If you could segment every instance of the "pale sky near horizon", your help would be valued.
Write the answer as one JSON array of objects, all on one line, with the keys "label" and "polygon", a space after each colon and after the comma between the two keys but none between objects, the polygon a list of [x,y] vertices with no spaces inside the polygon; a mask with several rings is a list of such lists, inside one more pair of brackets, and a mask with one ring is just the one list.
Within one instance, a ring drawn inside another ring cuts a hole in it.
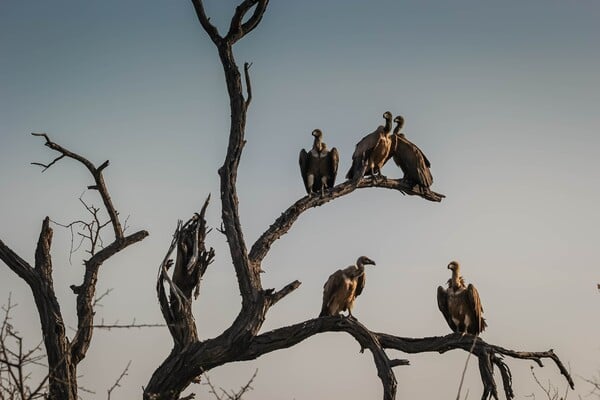
[{"label": "pale sky near horizon", "polygon": [[[331,273],[366,254],[378,263],[367,271],[367,285],[353,312],[368,328],[401,336],[419,337],[446,334],[449,330],[436,306],[436,288],[448,279],[448,261],[460,260],[465,279],[478,287],[489,325],[482,339],[516,350],[541,351],[553,348],[576,376],[577,393],[583,396],[590,390],[578,376],[597,377],[600,370],[600,307],[598,251],[600,159],[597,154],[600,143],[600,3],[593,1],[391,1],[273,1],[258,28],[234,47],[239,67],[250,61],[253,91],[239,176],[240,213],[249,245],[290,205],[304,194],[297,163],[298,150],[310,147],[312,129],[322,128],[325,142],[341,151],[339,183],[347,170],[355,142],[382,122],[384,110],[405,116],[405,134],[423,149],[432,163],[433,189],[448,196],[439,204],[381,189],[360,190],[302,215],[289,233],[276,242],[264,263],[263,286],[278,288],[298,278],[304,284],[269,312],[263,331],[313,318],[319,313],[323,283]],[[223,74],[214,46],[198,23],[190,1],[105,1],[101,2],[5,0],[0,5],[0,238],[30,263],[43,217],[64,223],[85,216],[77,199],[92,180],[78,163],[63,160],[44,173],[29,162],[48,162],[56,156],[29,132],[46,131],[56,142],[98,163],[111,160],[105,176],[116,206],[133,230],[147,229],[151,236],[104,264],[97,290],[115,289],[95,314],[98,321],[162,323],[154,288],[157,270],[178,219],[188,219],[212,192],[208,224],[219,227],[218,172],[226,150],[229,110]],[[359,354],[359,346],[348,334],[331,333],[311,338],[296,347],[210,371],[216,385],[237,389],[259,368],[249,399],[381,399],[381,387],[370,353]],[[141,388],[172,347],[167,328],[123,331],[96,331],[88,357],[80,365],[81,385],[97,394],[80,393],[84,399],[102,398],[130,359],[129,375],[112,398],[141,398]],[[208,237],[218,256],[204,278],[195,313],[201,338],[213,337],[229,326],[239,309],[239,293],[223,236],[215,230]],[[409,359],[412,366],[396,368],[398,399],[454,398],[467,353],[457,351],[444,354],[391,355]],[[55,225],[53,249],[56,288],[68,326],[75,326],[75,299],[68,287],[81,282],[81,251],[68,264],[69,232]],[[5,303],[9,293],[19,305],[13,321],[32,345],[40,341],[38,317],[27,285],[0,263],[0,303]],[[529,372],[530,362],[506,359],[514,374],[514,390],[519,400],[537,390]],[[223,33],[236,1],[206,0],[207,12]],[[470,398],[479,398],[482,390],[476,361],[471,361],[466,382]],[[564,389],[565,383],[551,361],[535,373]],[[189,387],[202,398],[210,398],[204,385]],[[391,178],[402,174],[392,163],[383,170]],[[94,193],[86,192],[86,200],[98,202]]]}]

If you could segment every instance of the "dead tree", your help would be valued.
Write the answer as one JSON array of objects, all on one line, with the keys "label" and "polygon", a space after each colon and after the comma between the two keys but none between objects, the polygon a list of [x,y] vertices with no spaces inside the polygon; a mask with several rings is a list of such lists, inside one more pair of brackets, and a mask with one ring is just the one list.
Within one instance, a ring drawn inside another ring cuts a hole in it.
[{"label": "dead tree", "polygon": [[[149,234],[143,230],[126,236],[117,211],[109,194],[103,175],[103,170],[110,164],[107,160],[98,167],[85,158],[55,143],[45,134],[32,134],[44,138],[46,146],[61,154],[48,164],[32,163],[47,169],[63,158],[70,158],[82,164],[92,176],[95,183],[87,188],[98,191],[114,232],[114,240],[100,249],[93,244],[90,258],[84,261],[85,269],[82,284],[70,286],[76,297],[77,319],[77,330],[72,338],[67,337],[63,316],[54,291],[52,258],[50,252],[53,232],[50,226],[50,218],[46,217],[43,221],[35,253],[35,262],[33,267],[0,240],[0,259],[13,271],[28,284],[31,289],[39,315],[48,364],[48,399],[77,400],[77,366],[85,358],[92,339],[96,284],[100,268],[106,260],[129,246],[142,240]],[[103,224],[98,224],[95,229],[101,229]],[[95,237],[93,232],[91,239]]]},{"label": "dead tree", "polygon": [[[532,360],[542,366],[542,358],[551,358],[572,387],[574,381],[552,350],[545,352],[520,352],[489,344],[478,338],[475,344],[457,334],[452,334],[442,337],[406,338],[373,332],[352,318],[326,317],[313,319],[259,334],[269,308],[300,286],[300,282],[296,280],[279,290],[263,288],[260,275],[262,263],[274,242],[287,232],[303,212],[348,194],[359,188],[377,187],[397,190],[404,194],[416,195],[431,201],[440,201],[445,196],[432,192],[417,192],[401,180],[386,179],[376,180],[362,178],[357,181],[340,183],[323,197],[302,197],[283,212],[248,250],[239,217],[236,185],[238,168],[245,141],[246,114],[252,97],[248,62],[244,66],[246,97],[243,92],[242,76],[234,58],[233,45],[258,26],[267,8],[268,0],[243,0],[234,13],[227,33],[222,36],[206,14],[202,0],[192,0],[199,21],[215,45],[223,67],[231,111],[229,141],[225,160],[219,170],[222,214],[222,231],[226,236],[242,299],[241,310],[230,326],[217,337],[199,340],[191,308],[192,294],[214,256],[214,251],[205,249],[206,227],[204,216],[208,200],[200,213],[184,224],[179,224],[170,248],[160,267],[157,285],[157,292],[160,305],[174,342],[172,351],[152,375],[144,391],[144,400],[179,399],[182,391],[194,382],[198,382],[202,374],[218,366],[237,361],[255,359],[266,353],[291,347],[311,336],[324,332],[343,331],[353,336],[362,348],[371,351],[383,389],[383,400],[393,400],[396,394],[396,380],[392,367],[409,364],[406,360],[389,359],[385,349],[394,349],[409,353],[434,352],[442,353],[454,349],[471,350],[478,359],[484,388],[483,399],[499,397],[493,375],[494,366],[499,369],[506,398],[514,398],[510,370],[503,360],[503,356]],[[169,257],[177,246],[177,256],[171,279],[168,271],[173,264]]]}]

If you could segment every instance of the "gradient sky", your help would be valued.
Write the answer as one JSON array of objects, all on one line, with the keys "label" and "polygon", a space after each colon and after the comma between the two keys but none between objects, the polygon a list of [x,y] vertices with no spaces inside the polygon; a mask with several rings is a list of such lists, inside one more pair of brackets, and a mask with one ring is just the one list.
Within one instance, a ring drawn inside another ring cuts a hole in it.
[{"label": "gradient sky", "polygon": [[[317,316],[323,284],[331,272],[366,254],[378,263],[368,271],[367,287],[356,304],[354,315],[372,330],[417,337],[446,334],[449,330],[436,306],[435,289],[448,279],[447,263],[454,258],[462,263],[465,279],[478,287],[489,326],[482,336],[489,342],[519,350],[541,351],[553,348],[576,376],[591,377],[600,369],[600,306],[598,253],[600,180],[599,134],[600,122],[600,4],[595,1],[334,1],[273,1],[258,28],[234,47],[239,65],[252,61],[253,93],[239,178],[240,212],[247,242],[252,243],[280,213],[304,194],[297,163],[298,149],[311,146],[311,130],[321,127],[326,143],[341,152],[340,171],[347,171],[355,142],[382,122],[381,114],[387,109],[406,118],[405,132],[431,159],[435,190],[448,196],[440,205],[382,189],[361,190],[304,214],[289,233],[276,243],[264,264],[263,286],[278,288],[297,278],[304,284],[269,312],[264,331]],[[217,169],[225,156],[229,111],[222,70],[214,46],[198,23],[189,1],[56,1],[5,0],[0,3],[0,238],[30,262],[43,217],[64,223],[85,216],[77,199],[91,180],[79,164],[64,160],[43,174],[29,162],[47,162],[56,156],[28,133],[44,130],[57,142],[99,164],[111,160],[105,176],[115,204],[133,230],[149,229],[150,237],[107,262],[101,271],[98,290],[115,289],[95,314],[99,322],[162,322],[154,289],[156,273],[178,219],[188,219],[210,192],[214,195],[207,222],[218,227],[220,211]],[[382,397],[373,361],[348,334],[332,333],[314,337],[291,349],[210,371],[216,385],[237,388],[259,368],[249,400],[344,398],[348,400]],[[89,355],[80,366],[81,385],[97,394],[80,393],[83,398],[101,398],[130,359],[132,368],[115,398],[138,398],[150,375],[172,347],[167,328],[122,331],[96,331]],[[239,310],[240,299],[224,237],[214,230],[208,237],[218,256],[204,279],[195,310],[200,336],[209,338],[227,328]],[[399,400],[454,397],[467,353],[456,351],[445,354],[397,355],[410,359],[412,366],[396,368]],[[82,281],[81,252],[68,264],[69,232],[55,225],[53,249],[56,288],[68,326],[75,326],[75,299],[68,286]],[[32,345],[40,340],[38,317],[27,286],[2,264],[0,268],[0,303],[11,293],[19,307],[13,321]],[[527,361],[510,360],[517,399],[536,391]],[[236,2],[207,0],[207,12],[224,32]],[[466,382],[472,399],[481,395],[477,364],[471,362]],[[550,362],[536,374],[564,389],[565,383]],[[383,172],[392,178],[402,174],[392,163]],[[589,393],[585,383],[576,377],[579,395]],[[205,385],[190,388],[208,399]],[[99,204],[94,192],[85,192],[86,200]]]}]

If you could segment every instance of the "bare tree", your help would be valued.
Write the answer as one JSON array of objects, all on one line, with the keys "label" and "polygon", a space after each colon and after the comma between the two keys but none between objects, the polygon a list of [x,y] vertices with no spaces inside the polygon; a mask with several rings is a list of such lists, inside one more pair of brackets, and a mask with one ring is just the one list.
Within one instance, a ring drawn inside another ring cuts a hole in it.
[{"label": "bare tree", "polygon": [[[87,188],[98,191],[109,219],[105,224],[98,220],[98,209],[85,205],[95,220],[82,225],[89,230],[86,237],[92,246],[89,251],[90,257],[84,261],[85,269],[82,284],[70,286],[76,297],[77,319],[77,327],[73,338],[67,337],[63,316],[54,290],[52,260],[50,252],[53,232],[50,226],[50,218],[46,217],[43,221],[35,253],[35,262],[33,267],[0,240],[0,259],[13,271],[28,284],[32,291],[40,320],[48,364],[48,399],[77,400],[77,366],[85,358],[92,339],[94,324],[95,293],[99,270],[105,261],[129,246],[142,240],[149,234],[143,230],[126,236],[118,213],[109,194],[103,175],[103,170],[110,164],[107,160],[98,167],[85,158],[51,141],[47,134],[32,134],[44,138],[46,146],[61,154],[48,164],[32,163],[43,167],[46,170],[62,159],[69,158],[81,163],[92,175],[94,183]],[[98,242],[99,230],[108,225],[112,226],[114,237],[112,242],[102,245]]]},{"label": "bare tree", "polygon": [[[550,358],[554,362],[572,387],[573,383],[570,375],[553,351],[539,352],[520,352],[489,344],[477,337],[474,342],[453,334],[441,337],[405,338],[371,331],[354,318],[326,317],[313,319],[259,334],[269,308],[299,287],[300,282],[295,280],[279,290],[263,288],[260,275],[262,262],[275,241],[288,232],[303,212],[349,194],[360,188],[378,187],[392,189],[432,201],[441,201],[444,196],[437,193],[417,191],[402,180],[362,178],[352,182],[343,182],[321,197],[302,197],[283,212],[248,250],[239,217],[236,186],[238,169],[245,142],[246,114],[252,98],[248,63],[244,63],[245,97],[243,90],[242,77],[233,55],[233,45],[258,26],[268,5],[268,0],[243,0],[236,9],[226,34],[222,36],[206,14],[202,0],[192,0],[199,22],[215,45],[224,70],[231,114],[228,149],[224,162],[219,170],[220,182],[222,231],[226,237],[242,300],[241,310],[229,327],[216,337],[199,340],[191,308],[192,294],[214,256],[214,252],[205,248],[206,228],[204,217],[208,199],[200,213],[184,224],[179,223],[169,250],[160,267],[157,288],[159,303],[174,342],[172,351],[152,375],[144,391],[144,398],[158,400],[179,399],[182,391],[207,371],[230,362],[255,359],[266,353],[291,347],[312,336],[324,332],[343,331],[353,336],[361,346],[371,352],[383,387],[383,400],[395,399],[397,382],[392,368],[409,362],[389,358],[384,349],[396,349],[407,353],[440,352],[456,349],[471,351],[478,359],[484,390],[482,398],[499,398],[493,375],[494,366],[499,368],[506,398],[513,398],[511,373],[502,356],[531,360],[542,366],[542,358]],[[174,265],[170,257],[176,247],[178,251]]]},{"label": "bare tree", "polygon": [[255,371],[248,381],[237,391],[229,389],[229,391],[221,387],[217,389],[212,382],[208,374],[204,375],[205,381],[205,385],[209,386],[209,393],[213,395],[216,400],[242,400],[244,395],[248,392],[253,389],[252,384],[257,375],[258,370]]},{"label": "bare tree", "polygon": [[11,323],[11,313],[16,306],[9,297],[7,304],[2,307],[4,314],[0,327],[0,400],[31,400],[43,398],[47,391],[47,375],[39,380],[37,383],[30,383],[33,379],[32,375],[36,367],[44,366],[44,356],[41,343],[31,348],[24,348],[23,338]]},{"label": "bare tree", "polygon": [[[530,370],[533,378],[537,385],[544,393],[547,400],[566,400],[568,395],[569,387],[565,388],[565,393],[561,395],[559,388],[553,385],[552,382],[548,381],[547,385],[543,385],[540,381],[535,373],[533,365],[532,367],[531,365]],[[528,396],[531,397],[535,400],[535,393]]]},{"label": "bare tree", "polygon": [[589,392],[586,397],[594,396],[596,398],[600,399],[600,374],[596,374],[598,375],[591,378],[589,378],[579,377],[590,386]]}]

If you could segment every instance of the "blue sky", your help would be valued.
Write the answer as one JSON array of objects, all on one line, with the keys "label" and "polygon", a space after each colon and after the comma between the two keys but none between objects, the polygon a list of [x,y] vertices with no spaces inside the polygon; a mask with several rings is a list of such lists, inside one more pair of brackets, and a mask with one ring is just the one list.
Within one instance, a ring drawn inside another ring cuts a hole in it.
[{"label": "blue sky", "polygon": [[[363,190],[304,214],[289,234],[276,243],[265,262],[264,287],[279,287],[297,278],[303,286],[269,312],[265,330],[316,316],[320,308],[322,285],[331,272],[366,254],[379,264],[368,272],[367,288],[356,304],[355,315],[374,330],[405,336],[444,335],[448,330],[435,304],[435,289],[447,280],[447,262],[461,260],[466,280],[478,286],[490,327],[482,336],[493,343],[525,350],[555,349],[576,375],[591,376],[599,369],[600,334],[597,255],[598,232],[600,93],[600,54],[598,50],[600,7],[597,2],[524,1],[377,1],[328,1],[272,1],[259,27],[234,47],[239,65],[252,61],[253,102],[250,108],[239,182],[240,209],[247,242],[253,242],[285,208],[304,194],[296,160],[299,148],[311,146],[311,130],[321,127],[326,143],[341,150],[340,171],[348,169],[354,143],[381,123],[384,110],[405,116],[405,134],[423,149],[433,164],[434,190],[448,195],[440,205],[382,190]],[[166,250],[177,219],[190,217],[210,191],[214,194],[208,223],[218,227],[218,169],[226,151],[229,111],[222,71],[213,45],[196,20],[191,4],[184,1],[41,2],[8,0],[0,4],[0,183],[3,187],[0,211],[0,238],[30,261],[42,218],[47,215],[61,223],[83,216],[77,199],[91,180],[76,163],[62,162],[43,174],[30,161],[49,161],[55,156],[28,132],[47,131],[55,141],[99,163],[111,159],[105,176],[118,210],[129,217],[130,229],[148,228],[151,237],[103,266],[99,289],[115,288],[96,316],[107,320],[161,322],[153,287],[157,267]],[[213,381],[224,387],[237,387],[259,367],[259,374],[249,399],[377,398],[381,391],[370,356],[358,354],[358,344],[342,334],[326,334],[291,349],[213,371]],[[137,395],[169,348],[168,332],[160,330],[96,332],[89,357],[81,366],[83,385],[102,394],[129,360],[133,360],[129,377],[118,394],[125,399]],[[239,299],[223,236],[214,231],[210,238],[218,257],[205,278],[195,312],[201,337],[213,336],[229,324],[238,311]],[[398,368],[399,398],[437,398],[455,390],[466,353],[410,355],[412,367]],[[55,226],[54,255],[56,282],[63,310],[73,326],[74,299],[67,286],[80,280],[81,257],[68,265],[69,233]],[[15,321],[35,344],[39,340],[37,318],[28,288],[6,267],[0,267],[0,293],[5,299],[10,291],[20,305]],[[528,363],[508,360],[515,374],[515,390],[519,398],[534,391]],[[223,33],[236,3],[231,1],[206,1],[207,11]],[[475,362],[466,380],[473,397],[481,390]],[[549,365],[538,374],[563,386],[558,373]],[[383,169],[390,178],[402,175],[392,164]],[[205,386],[191,388],[205,394]]]}]

